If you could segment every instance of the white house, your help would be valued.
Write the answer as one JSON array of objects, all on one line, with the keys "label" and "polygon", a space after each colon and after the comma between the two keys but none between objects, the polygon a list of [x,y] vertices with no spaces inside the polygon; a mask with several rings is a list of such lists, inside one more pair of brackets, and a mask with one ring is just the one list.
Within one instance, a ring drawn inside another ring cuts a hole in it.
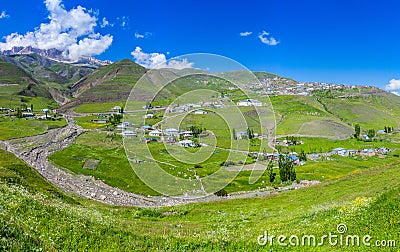
[{"label": "white house", "polygon": [[117,126],[117,130],[124,130],[125,129],[125,125],[124,124],[120,124],[118,125]]},{"label": "white house", "polygon": [[149,136],[156,137],[160,137],[162,134],[163,133],[159,130],[154,130],[149,132]]},{"label": "white house", "polygon": [[53,118],[49,115],[40,115],[42,116],[38,116],[37,119],[42,120],[47,120]]},{"label": "white house", "polygon": [[194,114],[199,115],[209,114],[207,113],[209,112],[202,110],[196,110],[194,113]]},{"label": "white house", "polygon": [[129,130],[122,132],[122,136],[125,138],[130,137],[136,137],[137,135],[138,134],[134,131],[127,131]]},{"label": "white house", "polygon": [[147,114],[143,117],[146,119],[153,119],[154,118],[154,114],[150,113],[148,114]]},{"label": "white house", "polygon": [[194,142],[190,140],[181,140],[183,141],[179,141],[178,144],[183,147],[187,148],[188,147],[194,147],[196,146]]},{"label": "white house", "polygon": [[116,106],[112,108],[111,111],[115,112],[119,112],[121,109],[121,107],[120,106]]},{"label": "white house", "polygon": [[174,128],[169,128],[165,130],[166,134],[172,136],[177,135],[179,134],[179,130]]},{"label": "white house", "polygon": [[248,137],[248,133],[243,131],[238,132],[236,133],[236,137],[238,140],[243,139],[247,139]]},{"label": "white house", "polygon": [[184,136],[182,137],[188,138],[193,137],[193,132],[191,131],[186,131],[179,133]]},{"label": "white house", "polygon": [[252,99],[247,99],[245,100],[239,100],[241,101],[237,102],[237,106],[262,106],[262,103],[260,101]]}]

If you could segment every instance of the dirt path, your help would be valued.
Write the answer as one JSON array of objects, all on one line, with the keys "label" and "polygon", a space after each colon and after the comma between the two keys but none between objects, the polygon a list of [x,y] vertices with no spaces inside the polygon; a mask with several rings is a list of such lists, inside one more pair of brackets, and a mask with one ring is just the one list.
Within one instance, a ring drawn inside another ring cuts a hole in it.
[{"label": "dirt path", "polygon": [[108,204],[113,205],[147,207],[155,207],[179,205],[194,202],[202,202],[231,199],[240,198],[246,198],[268,194],[305,187],[303,184],[296,184],[275,190],[258,191],[248,192],[233,195],[226,197],[219,197],[212,195],[204,197],[186,197],[178,198],[158,196],[150,197],[143,196],[127,192],[117,188],[112,187],[99,180],[91,176],[77,175],[56,167],[48,161],[47,157],[53,153],[61,150],[69,146],[74,140],[74,139],[85,131],[75,124],[73,118],[69,115],[65,115],[68,125],[62,128],[50,130],[41,135],[5,141],[1,141],[1,146],[26,162],[39,172],[42,176],[56,186],[67,192]]}]

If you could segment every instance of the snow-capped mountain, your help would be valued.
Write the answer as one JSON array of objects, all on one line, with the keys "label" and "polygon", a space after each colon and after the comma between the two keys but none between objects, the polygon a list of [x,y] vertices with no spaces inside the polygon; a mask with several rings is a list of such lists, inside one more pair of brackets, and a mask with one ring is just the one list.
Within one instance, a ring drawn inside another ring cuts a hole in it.
[{"label": "snow-capped mountain", "polygon": [[0,54],[6,55],[10,56],[11,55],[36,54],[46,58],[70,64],[82,66],[95,67],[95,68],[111,64],[112,62],[108,60],[103,61],[97,59],[93,57],[81,57],[77,60],[72,60],[65,58],[65,57],[62,51],[55,49],[39,49],[30,46],[26,47],[14,47],[10,50],[1,51]]}]

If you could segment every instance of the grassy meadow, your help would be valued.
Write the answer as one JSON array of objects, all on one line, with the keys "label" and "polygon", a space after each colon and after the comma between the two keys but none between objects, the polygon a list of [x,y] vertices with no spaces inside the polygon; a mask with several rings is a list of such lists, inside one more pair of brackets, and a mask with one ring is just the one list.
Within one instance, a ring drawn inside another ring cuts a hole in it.
[{"label": "grassy meadow", "polygon": [[[30,248],[31,250],[62,251],[96,250],[119,251],[123,250],[148,251],[263,251],[267,250],[282,251],[374,251],[376,240],[390,240],[399,241],[400,223],[398,217],[400,210],[400,190],[397,178],[400,174],[399,165],[385,165],[355,173],[311,187],[262,197],[205,203],[201,203],[150,209],[108,206],[84,199],[72,198],[46,182],[33,170],[12,155],[4,151],[0,151],[0,196],[0,236],[0,246],[3,250],[14,251]],[[277,244],[261,246],[257,243],[257,237],[268,231],[269,235],[301,236],[306,234],[321,237],[330,233],[338,234],[336,228],[341,223],[346,224],[348,229],[346,234],[363,236],[370,234],[372,246],[332,246],[328,244],[321,246],[298,246],[282,247]],[[386,250],[396,250],[395,246]]]}]

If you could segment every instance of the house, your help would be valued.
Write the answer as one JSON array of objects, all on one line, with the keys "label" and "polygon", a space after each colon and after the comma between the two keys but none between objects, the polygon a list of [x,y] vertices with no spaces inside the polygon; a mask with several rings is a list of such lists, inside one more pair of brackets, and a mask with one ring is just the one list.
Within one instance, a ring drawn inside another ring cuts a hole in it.
[{"label": "house", "polygon": [[122,108],[120,106],[116,106],[114,107],[109,111],[114,112],[120,112]]},{"label": "house", "polygon": [[183,141],[179,141],[178,144],[183,147],[187,148],[188,147],[196,147],[196,144],[191,140],[181,140]]},{"label": "house", "polygon": [[105,124],[109,121],[106,119],[95,119],[91,121],[94,123],[97,124]]},{"label": "house", "polygon": [[174,128],[169,128],[165,130],[166,134],[170,136],[175,136],[179,135],[179,130]]},{"label": "house", "polygon": [[285,157],[287,158],[286,159],[292,162],[297,165],[300,164],[300,161],[298,157],[294,155],[289,155]]},{"label": "house", "polygon": [[37,119],[42,120],[47,120],[53,118],[49,115],[40,115],[42,116],[38,116]]},{"label": "house", "polygon": [[132,125],[132,123],[130,122],[122,122],[121,125],[123,125],[125,127],[131,127]]},{"label": "house", "polygon": [[117,125],[117,130],[121,130],[121,131],[125,129],[125,125],[121,124]]},{"label": "house", "polygon": [[153,130],[151,126],[147,125],[144,125],[143,127],[142,125],[142,129],[148,131]]},{"label": "house", "polygon": [[376,152],[375,154],[375,150],[371,149],[364,149],[361,153],[361,155],[367,156],[372,157],[370,156],[375,156]]},{"label": "house", "polygon": [[159,130],[154,130],[149,132],[149,136],[156,137],[160,137],[162,134],[163,133]]},{"label": "house", "polygon": [[126,130],[128,131],[123,131],[122,134],[123,137],[126,138],[131,137],[135,137],[137,136],[137,132],[133,131]]},{"label": "house", "polygon": [[260,101],[252,99],[245,99],[247,100],[242,100],[238,102],[237,101],[237,106],[262,106],[262,103]]},{"label": "house", "polygon": [[248,133],[243,131],[239,131],[241,132],[237,132],[236,135],[236,139],[238,140],[243,139],[247,139],[248,137]]},{"label": "house", "polygon": [[196,115],[201,115],[208,114],[208,112],[203,110],[197,110],[193,113]]},{"label": "house", "polygon": [[170,135],[168,136],[162,136],[161,139],[162,142],[170,143],[174,143],[175,141],[175,137]]},{"label": "house", "polygon": [[377,148],[377,153],[381,154],[386,155],[390,152],[391,152],[391,149],[389,148],[382,147],[378,149]]},{"label": "house", "polygon": [[353,155],[357,154],[357,150],[349,150],[347,151],[349,156],[353,156]]},{"label": "house", "polygon": [[45,113],[49,113],[49,109],[42,109],[42,112]]},{"label": "house", "polygon": [[367,134],[363,134],[365,135],[362,135],[362,140],[366,141],[370,140],[370,138]]},{"label": "house", "polygon": [[154,118],[154,114],[150,113],[148,114],[147,114],[143,117],[146,119],[153,119]]},{"label": "house", "polygon": [[34,116],[34,114],[29,112],[22,113],[22,116],[25,117],[33,118]]},{"label": "house", "polygon": [[344,148],[336,148],[332,150],[331,154],[334,155],[346,156],[348,153],[346,149]]},{"label": "house", "polygon": [[191,131],[184,131],[180,133],[184,138],[188,138],[193,137],[193,132]]},{"label": "house", "polygon": [[319,159],[321,157],[320,154],[316,153],[311,153],[313,154],[307,154],[307,158],[312,160]]},{"label": "house", "polygon": [[379,130],[378,129],[377,134],[386,134],[385,130]]}]

